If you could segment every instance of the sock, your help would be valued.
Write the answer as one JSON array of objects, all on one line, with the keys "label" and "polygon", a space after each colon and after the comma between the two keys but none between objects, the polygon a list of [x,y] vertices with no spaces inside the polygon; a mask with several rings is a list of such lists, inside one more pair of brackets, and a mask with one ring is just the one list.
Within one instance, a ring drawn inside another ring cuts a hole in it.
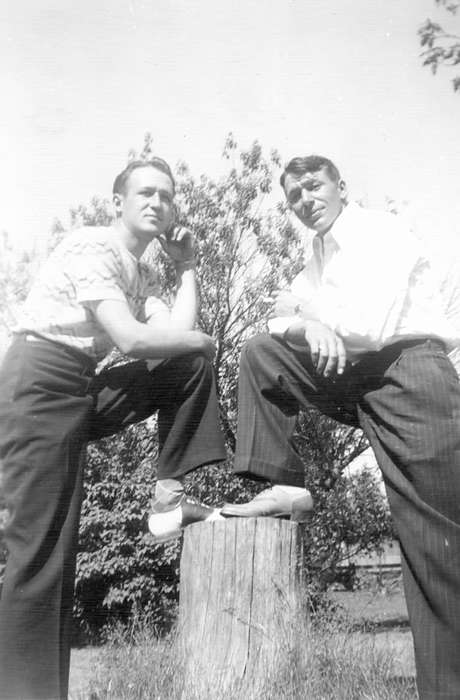
[{"label": "sock", "polygon": [[184,492],[183,484],[182,480],[176,479],[169,478],[165,479],[157,480],[155,491],[155,501],[160,504],[165,505],[177,505],[180,501]]}]

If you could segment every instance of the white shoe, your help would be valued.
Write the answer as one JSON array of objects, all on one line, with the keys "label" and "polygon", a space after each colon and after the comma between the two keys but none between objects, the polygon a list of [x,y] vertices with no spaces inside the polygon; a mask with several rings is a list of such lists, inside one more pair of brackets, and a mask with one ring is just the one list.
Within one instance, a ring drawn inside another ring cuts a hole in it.
[{"label": "white shoe", "polygon": [[313,506],[313,500],[309,491],[305,489],[303,494],[299,495],[294,495],[287,493],[280,486],[276,485],[272,487],[264,490],[257,495],[249,502],[242,504],[230,504],[226,503],[221,510],[222,517],[258,517],[265,516],[281,518],[287,518],[297,522],[304,522],[309,519]]},{"label": "white shoe", "polygon": [[184,495],[178,504],[172,507],[167,505],[163,506],[156,502],[153,505],[153,511],[149,517],[148,521],[148,525],[150,532],[153,536],[155,543],[163,543],[179,537],[184,527],[196,522],[208,522],[223,519],[220,513],[220,509],[211,507],[203,504],[192,497]]}]

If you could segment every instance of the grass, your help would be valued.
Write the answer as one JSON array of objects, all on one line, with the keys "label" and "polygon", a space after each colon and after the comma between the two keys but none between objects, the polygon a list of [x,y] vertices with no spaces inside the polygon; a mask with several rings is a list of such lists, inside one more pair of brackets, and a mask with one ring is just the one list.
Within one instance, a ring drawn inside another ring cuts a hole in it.
[{"label": "grass", "polygon": [[417,697],[413,678],[402,675],[398,653],[390,645],[379,643],[378,635],[358,633],[330,616],[305,630],[298,625],[294,631],[298,643],[292,645],[292,625],[288,644],[284,639],[276,645],[275,658],[253,677],[247,677],[240,683],[226,688],[214,677],[207,681],[206,674],[186,675],[186,659],[182,658],[174,633],[164,640],[158,639],[147,624],[138,624],[127,634],[121,630],[114,631],[108,644],[98,652],[87,689],[80,695],[71,695],[74,700],[208,700],[295,700],[413,700]]}]

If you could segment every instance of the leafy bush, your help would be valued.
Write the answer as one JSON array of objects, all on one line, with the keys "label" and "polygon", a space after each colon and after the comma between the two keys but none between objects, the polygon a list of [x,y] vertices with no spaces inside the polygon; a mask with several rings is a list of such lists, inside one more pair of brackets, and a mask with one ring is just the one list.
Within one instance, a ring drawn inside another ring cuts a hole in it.
[{"label": "leafy bush", "polygon": [[305,464],[306,485],[313,495],[315,506],[311,519],[305,531],[307,580],[313,595],[323,592],[340,577],[348,588],[354,586],[355,570],[353,562],[345,568],[344,562],[355,555],[379,551],[387,540],[394,538],[395,534],[387,501],[380,490],[378,480],[372,472],[365,471],[349,476],[343,474],[347,466],[369,446],[361,431],[338,423],[332,419],[322,415],[315,409],[310,409],[299,416],[296,436],[298,448]]},{"label": "leafy bush", "polygon": [[177,593],[179,547],[177,543],[166,545],[153,545],[147,533],[146,520],[156,472],[155,462],[157,450],[155,434],[148,422],[127,428],[124,432],[88,446],[88,462],[85,482],[86,491],[82,509],[79,551],[77,567],[75,614],[79,629],[88,637],[94,637],[107,623],[130,618],[139,610],[149,613],[154,624],[162,628],[167,627],[174,618]]}]

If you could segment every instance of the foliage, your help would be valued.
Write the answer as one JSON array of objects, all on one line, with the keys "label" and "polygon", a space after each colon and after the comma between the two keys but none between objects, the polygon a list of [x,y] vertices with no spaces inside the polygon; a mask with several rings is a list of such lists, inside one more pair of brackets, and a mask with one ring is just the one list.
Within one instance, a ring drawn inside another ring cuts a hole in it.
[{"label": "foliage", "polygon": [[111,205],[108,199],[93,197],[88,205],[80,205],[70,210],[70,216],[71,228],[77,228],[83,226],[107,226],[111,224],[113,220],[113,215],[111,209]]},{"label": "foliage", "polygon": [[[460,35],[446,32],[441,25],[428,18],[419,29],[418,32],[423,50],[421,55],[423,59],[423,65],[431,67],[430,68],[434,75],[441,65],[451,67],[460,65]],[[460,0],[435,0],[436,4],[443,7],[454,16],[460,5]],[[460,75],[456,75],[452,80],[453,87],[455,91],[460,91]]]},{"label": "foliage", "polygon": [[368,447],[368,443],[361,431],[338,423],[312,408],[299,416],[296,438],[298,449],[305,463],[306,483],[314,498],[315,508],[310,521],[305,529],[306,555],[306,568],[310,590],[312,597],[327,589],[328,585],[339,579],[348,589],[353,587],[355,580],[355,565],[348,560],[357,555],[379,550],[387,540],[395,536],[387,502],[380,490],[376,477],[371,473],[364,471],[344,477],[344,470]]},{"label": "foliage", "polygon": [[337,480],[332,488],[316,491],[315,508],[311,520],[305,530],[306,554],[306,569],[310,594],[315,601],[333,583],[338,582],[344,585],[346,589],[352,590],[356,584],[356,566],[352,558],[361,554],[381,551],[385,541],[395,536],[387,503],[379,489],[376,477],[367,471],[363,471],[357,474]]},{"label": "foliage", "polygon": [[18,304],[25,299],[30,285],[32,269],[34,266],[34,260],[31,254],[27,252],[17,253],[14,249],[11,241],[6,232],[2,232],[2,240],[0,262],[0,331],[5,334],[8,334],[14,324],[15,316],[15,309]]},{"label": "foliage", "polygon": [[86,490],[82,508],[79,553],[77,567],[75,615],[81,632],[88,638],[98,633],[103,626],[118,619],[126,621],[137,609],[150,614],[153,623],[164,628],[174,619],[178,571],[178,545],[153,546],[146,533],[146,519],[154,476],[157,446],[154,434],[147,422],[127,428],[123,433],[89,445],[85,484]]}]

